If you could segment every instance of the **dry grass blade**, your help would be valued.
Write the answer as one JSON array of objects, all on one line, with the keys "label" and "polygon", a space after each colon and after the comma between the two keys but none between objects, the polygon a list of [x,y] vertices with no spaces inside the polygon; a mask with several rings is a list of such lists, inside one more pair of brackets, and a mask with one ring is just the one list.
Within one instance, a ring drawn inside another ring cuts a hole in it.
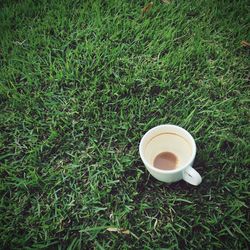
[{"label": "dry grass blade", "polygon": [[112,232],[117,232],[123,234],[130,234],[130,231],[126,229],[120,228],[118,228],[110,227],[106,229],[107,231]]},{"label": "dry grass blade", "polygon": [[122,229],[121,228],[120,233],[125,234],[130,234],[130,232],[131,231]]},{"label": "dry grass blade", "polygon": [[161,0],[162,2],[162,3],[166,4],[170,4],[172,2],[169,0]]},{"label": "dry grass blade", "polygon": [[115,228],[110,227],[110,228],[105,229],[110,232],[117,232],[121,229]]},{"label": "dry grass blade", "polygon": [[244,40],[242,42],[241,40],[241,45],[244,47],[248,47],[249,48],[250,47],[250,43]]},{"label": "dry grass blade", "polygon": [[120,234],[131,235],[137,239],[138,241],[139,239],[139,237],[129,230],[122,228],[121,228],[110,227],[106,229],[107,231],[112,232],[116,232]]},{"label": "dry grass blade", "polygon": [[147,4],[142,10],[142,15],[143,15],[151,9],[153,5],[153,2],[151,2]]}]

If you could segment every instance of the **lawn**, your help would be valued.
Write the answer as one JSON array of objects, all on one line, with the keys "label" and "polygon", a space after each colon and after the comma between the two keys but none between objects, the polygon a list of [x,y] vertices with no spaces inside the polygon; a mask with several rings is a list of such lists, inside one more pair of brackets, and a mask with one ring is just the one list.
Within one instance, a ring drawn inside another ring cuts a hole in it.
[{"label": "lawn", "polygon": [[[0,7],[0,130],[0,249],[7,249],[149,249],[247,249],[250,239],[249,213],[250,179],[249,164],[250,117],[249,64],[250,49],[242,41],[250,41],[249,18],[249,0],[200,1],[171,0],[167,2],[155,1],[152,7],[142,15],[142,9],[148,1],[109,0],[97,1],[50,0],[42,1],[18,0],[1,2]],[[156,125],[169,123],[181,126],[192,134],[197,144],[197,156],[193,167],[203,176],[202,185],[195,187],[182,181],[172,184],[161,183],[150,176],[140,159],[138,149],[140,139],[145,132]]]}]

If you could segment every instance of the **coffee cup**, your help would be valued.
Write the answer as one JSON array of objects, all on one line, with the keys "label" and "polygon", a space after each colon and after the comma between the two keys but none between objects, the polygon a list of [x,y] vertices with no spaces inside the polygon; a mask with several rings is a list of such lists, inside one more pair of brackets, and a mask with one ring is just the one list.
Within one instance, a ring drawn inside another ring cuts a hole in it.
[{"label": "coffee cup", "polygon": [[194,139],[189,132],[179,126],[167,124],[168,125],[160,125],[153,128],[148,131],[142,138],[140,142],[139,149],[140,156],[145,166],[152,176],[159,180],[167,183],[171,183],[176,182],[183,179],[185,181],[191,184],[196,186],[200,184],[202,180],[200,175],[192,166],[195,158],[196,152],[196,145]]}]

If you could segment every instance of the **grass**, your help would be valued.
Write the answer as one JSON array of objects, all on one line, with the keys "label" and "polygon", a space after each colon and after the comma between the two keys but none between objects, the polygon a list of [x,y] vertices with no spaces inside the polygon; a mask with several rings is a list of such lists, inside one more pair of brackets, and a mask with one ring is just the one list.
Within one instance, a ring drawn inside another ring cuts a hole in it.
[{"label": "grass", "polygon": [[[250,240],[249,209],[249,135],[249,49],[240,45],[241,40],[250,40],[249,29],[248,1],[190,1],[172,0],[169,5],[155,0],[152,8],[143,17],[140,10],[146,5],[147,1],[49,1],[36,1],[22,0],[2,2],[0,12],[0,44],[1,118],[0,213],[0,248],[23,249],[57,248],[61,249],[247,249]],[[200,186],[194,187],[182,181],[169,185],[157,181],[149,175],[139,157],[138,146],[141,137],[146,131],[154,126],[167,123],[178,124],[191,132],[197,142],[198,152],[194,166],[202,175],[203,181]],[[129,229],[131,234],[106,231],[110,227]]]}]

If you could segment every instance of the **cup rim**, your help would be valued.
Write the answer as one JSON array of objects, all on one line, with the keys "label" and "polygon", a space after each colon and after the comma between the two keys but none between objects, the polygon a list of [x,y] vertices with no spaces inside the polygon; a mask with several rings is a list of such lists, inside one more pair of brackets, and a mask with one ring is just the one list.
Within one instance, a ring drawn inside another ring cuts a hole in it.
[{"label": "cup rim", "polygon": [[[196,154],[196,150],[197,150],[195,141],[193,137],[188,131],[181,127],[177,125],[169,124],[162,124],[164,125],[159,125],[152,128],[145,133],[141,139],[139,146],[139,150],[140,156],[143,162],[147,167],[156,172],[161,173],[174,173],[179,172],[191,165],[194,159]],[[142,147],[145,140],[149,134],[158,129],[163,127],[168,128],[175,128],[178,130],[180,130],[190,139],[192,148],[192,154],[188,162],[184,165],[177,169],[169,170],[164,170],[155,168],[155,167],[146,160],[143,154]]]}]

